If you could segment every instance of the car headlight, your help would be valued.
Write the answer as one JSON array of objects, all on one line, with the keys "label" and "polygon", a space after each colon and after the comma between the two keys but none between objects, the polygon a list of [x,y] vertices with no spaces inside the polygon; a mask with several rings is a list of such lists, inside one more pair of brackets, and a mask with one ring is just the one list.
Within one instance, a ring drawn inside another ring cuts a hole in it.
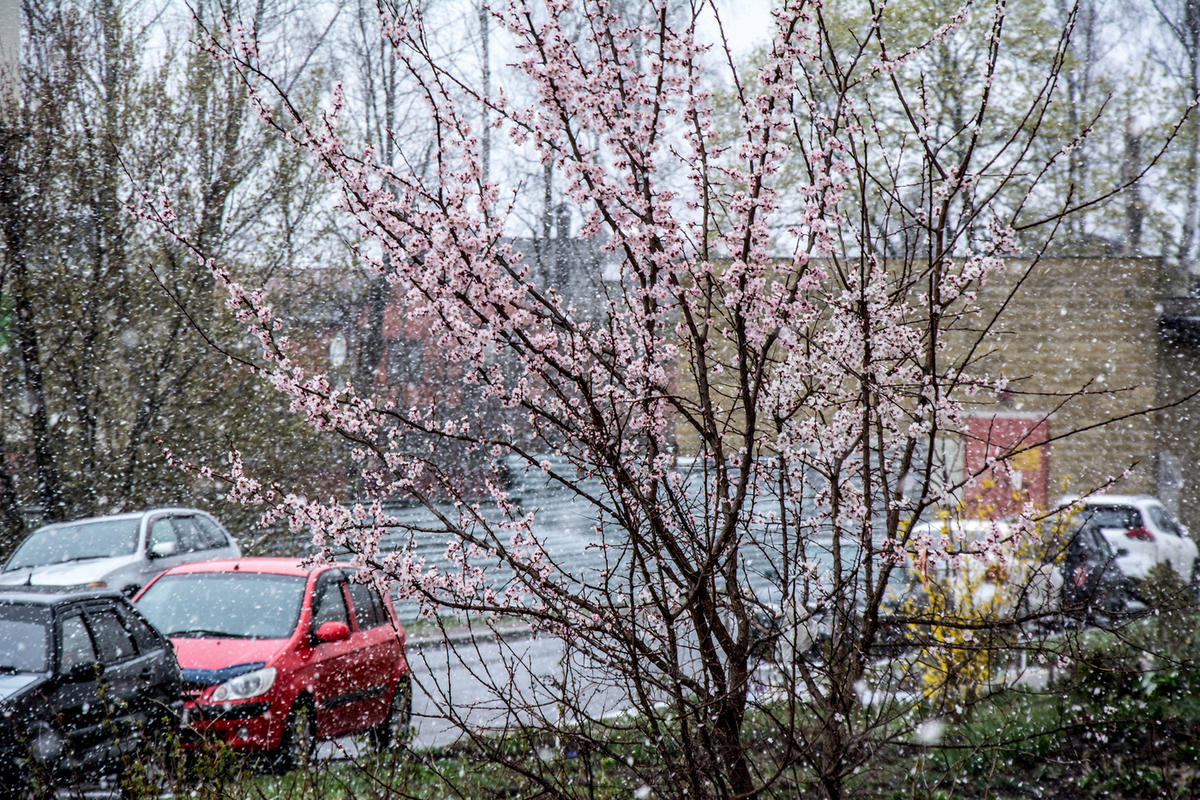
[{"label": "car headlight", "polygon": [[219,685],[211,696],[211,702],[222,702],[252,698],[262,695],[273,686],[276,675],[276,667],[265,667],[239,676]]},{"label": "car headlight", "polygon": [[43,764],[50,764],[57,760],[62,753],[64,742],[62,735],[52,727],[44,723],[37,725],[29,739],[28,743],[30,754],[39,762]]}]

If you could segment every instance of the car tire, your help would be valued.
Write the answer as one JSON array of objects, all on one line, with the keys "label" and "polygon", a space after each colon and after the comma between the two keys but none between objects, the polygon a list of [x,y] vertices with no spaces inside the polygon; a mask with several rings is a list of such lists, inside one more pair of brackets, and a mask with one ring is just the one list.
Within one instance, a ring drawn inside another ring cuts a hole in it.
[{"label": "car tire", "polygon": [[411,737],[412,705],[412,685],[410,675],[405,675],[398,680],[393,690],[387,716],[383,722],[369,731],[370,742],[375,749],[382,752],[392,749],[401,749],[407,746]]},{"label": "car tire", "polygon": [[1196,602],[1200,602],[1200,558],[1193,561],[1191,576],[1189,584],[1192,598]]},{"label": "car tire", "polygon": [[43,776],[21,775],[9,787],[14,800],[52,800],[57,797],[58,791],[54,783]]},{"label": "car tire", "polygon": [[315,714],[311,701],[304,696],[296,702],[288,716],[279,745],[270,761],[274,771],[281,774],[307,766],[314,756],[316,739],[316,725]]}]

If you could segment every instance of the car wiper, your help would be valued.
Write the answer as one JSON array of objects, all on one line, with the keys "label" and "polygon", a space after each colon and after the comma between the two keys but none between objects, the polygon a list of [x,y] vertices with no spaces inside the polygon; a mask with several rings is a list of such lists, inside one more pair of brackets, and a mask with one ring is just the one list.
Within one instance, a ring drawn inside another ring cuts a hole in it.
[{"label": "car wiper", "polygon": [[237,633],[207,629],[202,629],[194,628],[168,632],[166,636],[177,638],[223,638],[244,639],[255,638],[248,634]]},{"label": "car wiper", "polygon": [[0,665],[0,674],[20,674],[34,671],[29,669],[8,665]]}]

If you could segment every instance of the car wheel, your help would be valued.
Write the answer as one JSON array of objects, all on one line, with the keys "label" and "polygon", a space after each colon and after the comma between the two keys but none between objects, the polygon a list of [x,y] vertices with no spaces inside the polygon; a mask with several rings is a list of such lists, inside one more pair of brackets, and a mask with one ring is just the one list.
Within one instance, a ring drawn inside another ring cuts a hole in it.
[{"label": "car wheel", "polygon": [[288,716],[279,746],[272,759],[272,766],[277,773],[284,773],[308,765],[314,756],[316,735],[315,724],[315,714],[311,702],[306,698],[302,698],[297,701]]},{"label": "car wheel", "polygon": [[383,722],[369,731],[369,737],[372,745],[379,751],[385,751],[391,748],[399,749],[407,746],[411,736],[412,704],[412,688],[410,676],[405,675],[397,683],[392,694],[392,699],[387,716]]},{"label": "car wheel", "polygon": [[175,709],[165,709],[138,726],[140,735],[136,744],[125,757],[119,781],[123,791],[122,797],[157,797],[169,793],[173,779],[185,772],[182,768],[183,755],[180,748],[180,724]]},{"label": "car wheel", "polygon": [[57,797],[58,792],[53,782],[43,775],[22,775],[14,780],[9,786],[15,800],[51,800]]}]

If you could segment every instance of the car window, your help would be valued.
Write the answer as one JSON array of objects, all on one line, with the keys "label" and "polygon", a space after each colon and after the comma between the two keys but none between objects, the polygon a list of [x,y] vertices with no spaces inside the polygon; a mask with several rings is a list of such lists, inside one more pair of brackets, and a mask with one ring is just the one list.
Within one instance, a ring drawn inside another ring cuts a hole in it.
[{"label": "car window", "polygon": [[49,648],[50,612],[47,608],[19,603],[0,603],[0,671],[25,672],[44,672],[48,670]]},{"label": "car window", "polygon": [[326,578],[319,583],[314,596],[314,609],[312,626],[314,630],[325,622],[335,621],[350,625],[350,620],[342,589],[342,581],[338,579],[330,579]]},{"label": "car window", "polygon": [[139,653],[152,652],[162,647],[162,642],[158,636],[152,629],[133,609],[123,605],[118,605],[114,607],[120,617],[125,628],[130,634]]},{"label": "car window", "polygon": [[181,551],[180,544],[173,525],[171,519],[167,518],[161,518],[153,522],[147,546],[148,551],[153,551],[156,546],[161,544],[168,543],[174,545],[176,553]]},{"label": "car window", "polygon": [[5,566],[6,570],[86,559],[113,557],[134,554],[137,550],[139,523],[137,518],[95,520],[87,522],[50,525],[35,531],[18,548]]},{"label": "car window", "polygon": [[1182,531],[1163,507],[1159,506],[1149,506],[1148,511],[1149,515],[1153,523],[1160,529],[1170,534],[1178,536],[1182,535]]},{"label": "car window", "polygon": [[347,584],[357,626],[361,630],[376,627],[386,622],[386,615],[383,611],[382,602],[376,589],[370,584],[353,581]]},{"label": "car window", "polygon": [[1125,506],[1089,506],[1080,513],[1085,523],[1092,524],[1099,528],[1119,528],[1128,530],[1142,525],[1141,516],[1137,509]]},{"label": "car window", "polygon": [[132,638],[113,608],[106,609],[89,609],[87,616],[101,662],[107,664],[118,663],[136,656],[136,650]]},{"label": "car window", "polygon": [[289,637],[296,628],[307,579],[302,576],[244,572],[166,574],[152,583],[138,599],[136,607],[148,621],[167,636],[219,637],[277,639]]},{"label": "car window", "polygon": [[64,672],[77,665],[95,663],[97,659],[90,635],[81,615],[76,613],[61,619],[58,630],[60,657],[60,670]]},{"label": "car window", "polygon": [[179,544],[179,552],[195,552],[201,550],[208,549],[195,522],[195,518],[190,516],[172,517],[171,521]]},{"label": "car window", "polygon": [[1087,559],[1094,561],[1106,561],[1112,556],[1110,544],[1095,527],[1088,527],[1081,532],[1081,539]]},{"label": "car window", "polygon": [[205,548],[209,549],[225,547],[229,545],[226,535],[216,523],[204,516],[197,516],[192,518],[200,538]]}]

